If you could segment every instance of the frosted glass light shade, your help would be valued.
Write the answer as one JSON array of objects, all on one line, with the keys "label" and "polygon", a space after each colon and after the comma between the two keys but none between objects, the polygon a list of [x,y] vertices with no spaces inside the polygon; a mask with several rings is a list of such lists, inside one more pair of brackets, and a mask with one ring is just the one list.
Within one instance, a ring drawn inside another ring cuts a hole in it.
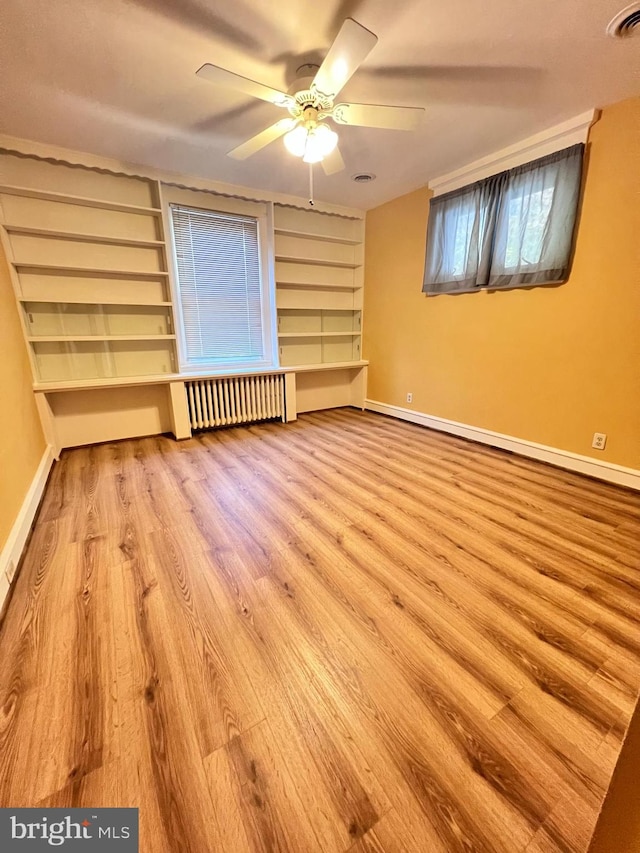
[{"label": "frosted glass light shade", "polygon": [[309,132],[307,140],[306,149],[303,158],[304,162],[311,163],[319,162],[326,156],[332,152],[337,145],[338,135],[327,126],[323,124],[315,128]]},{"label": "frosted glass light shade", "polygon": [[298,157],[303,157],[306,149],[307,131],[303,125],[299,125],[284,136],[284,140],[285,146],[290,153]]},{"label": "frosted glass light shade", "polygon": [[285,135],[284,142],[288,151],[295,156],[303,158],[304,162],[311,163],[319,162],[336,148],[338,140],[338,135],[326,125],[322,124],[309,130],[304,125],[300,125]]}]

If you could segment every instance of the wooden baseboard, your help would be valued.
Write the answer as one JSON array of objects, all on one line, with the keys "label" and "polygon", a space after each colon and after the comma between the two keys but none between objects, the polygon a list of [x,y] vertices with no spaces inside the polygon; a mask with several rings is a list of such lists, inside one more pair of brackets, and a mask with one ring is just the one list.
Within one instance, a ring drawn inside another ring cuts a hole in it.
[{"label": "wooden baseboard", "polygon": [[611,463],[507,435],[378,401],[367,399],[365,403],[365,409],[405,420],[438,430],[500,448],[563,468],[640,491],[640,470],[629,468]]},{"label": "wooden baseboard", "polygon": [[19,512],[0,555],[0,617],[2,613],[2,607],[12,582],[35,518],[54,459],[54,448],[49,444],[45,450]]}]

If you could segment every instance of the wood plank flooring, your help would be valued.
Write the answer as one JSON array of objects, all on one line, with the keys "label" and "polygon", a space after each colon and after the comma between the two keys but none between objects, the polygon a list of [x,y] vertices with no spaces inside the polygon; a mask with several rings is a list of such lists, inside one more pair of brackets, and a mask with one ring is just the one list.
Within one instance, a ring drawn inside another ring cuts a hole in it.
[{"label": "wood plank flooring", "polygon": [[335,853],[584,853],[640,688],[640,495],[379,415],[337,410],[305,415],[292,425],[271,423],[202,434],[181,444],[163,436],[66,451],[56,465],[0,636],[0,806],[138,806],[143,851]]}]

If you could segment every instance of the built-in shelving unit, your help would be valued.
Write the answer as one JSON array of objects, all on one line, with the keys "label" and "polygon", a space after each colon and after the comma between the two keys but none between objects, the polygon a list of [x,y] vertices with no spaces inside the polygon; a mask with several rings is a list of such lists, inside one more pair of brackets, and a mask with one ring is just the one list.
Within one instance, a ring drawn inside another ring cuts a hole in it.
[{"label": "built-in shelving unit", "polygon": [[[0,233],[33,371],[35,398],[47,441],[57,454],[63,447],[166,432],[185,438],[192,433],[187,411],[186,382],[203,376],[179,370],[173,296],[175,284],[165,242],[167,186],[158,180],[115,171],[113,162],[89,167],[58,159],[60,154],[16,154],[13,149],[0,149]],[[268,202],[264,207],[275,231],[269,236],[275,282],[280,365],[273,372],[284,376],[287,421],[299,412],[348,405],[364,405],[367,363],[361,359],[363,276],[363,220],[315,211]],[[230,375],[235,377],[252,371],[239,370]],[[216,204],[213,196],[206,195],[206,203]]]},{"label": "built-in shelving unit", "polygon": [[175,373],[177,367],[174,325],[158,183],[150,180],[111,174],[51,161],[2,153],[0,157],[0,215],[2,238],[10,266],[37,385]]},{"label": "built-in shelving unit", "polygon": [[362,242],[360,234],[356,237],[350,237],[340,236],[333,234],[328,236],[326,233],[312,232],[289,227],[278,227],[277,224],[274,230],[276,236],[295,237],[302,238],[308,240],[318,240],[322,242],[330,242],[354,246],[358,245]]},{"label": "built-in shelving unit", "polygon": [[295,371],[296,408],[298,412],[347,405],[364,405],[367,367],[361,356],[363,287],[364,224],[362,220],[330,215],[275,204],[274,210],[275,274],[280,364]]},{"label": "built-in shelving unit", "polygon": [[56,274],[77,275],[83,274],[90,277],[106,277],[152,279],[164,278],[169,274],[165,271],[154,271],[128,270],[105,268],[99,268],[77,267],[69,265],[59,264],[42,264],[25,261],[12,261],[13,266],[17,269],[27,271],[31,270],[49,272]]},{"label": "built-in shelving unit", "polygon": [[[279,333],[279,338],[291,338],[308,337],[312,338],[333,337],[344,337],[346,332],[317,332],[299,331],[297,332],[289,332]],[[352,337],[360,337],[360,332],[353,332],[349,331],[348,334]]]},{"label": "built-in shelving unit", "polygon": [[45,228],[36,228],[5,223],[5,230],[10,233],[61,239],[83,242],[113,244],[125,246],[164,247],[164,241],[156,240],[129,239],[122,237],[116,237],[76,232],[63,231]]},{"label": "built-in shelving unit", "polygon": [[[17,196],[25,198],[33,198],[41,200],[81,206],[98,208],[107,210],[134,213],[139,214],[160,216],[162,210],[158,207],[137,205],[101,198],[79,196],[57,191],[52,191],[34,187],[13,185],[2,182],[0,186],[0,194]],[[67,167],[46,163],[54,168],[65,168]],[[133,180],[128,177],[123,180]]]},{"label": "built-in shelving unit", "polygon": [[132,341],[155,340],[175,339],[175,335],[163,335],[90,335],[84,336],[80,335],[70,336],[53,336],[45,335],[28,337],[27,340],[31,342],[52,342],[56,341],[71,342],[104,341],[124,341],[128,340]]},{"label": "built-in shelving unit", "polygon": [[360,343],[362,330],[363,244],[362,221],[275,205],[274,216],[276,297],[277,301],[280,361],[283,366],[340,363],[353,364],[361,360]]},{"label": "built-in shelving unit", "polygon": [[315,257],[311,256],[306,258],[301,258],[294,255],[276,254],[275,259],[277,261],[287,262],[292,263],[334,267],[344,269],[355,269],[362,265],[354,263],[348,263],[320,257]]},{"label": "built-in shelving unit", "polygon": [[[167,307],[173,304],[168,301],[144,301],[136,302],[132,300],[126,301],[119,301],[101,300],[98,302],[88,299],[66,299],[63,304],[77,304],[113,306],[132,306]],[[24,304],[35,303],[39,303],[50,304],[50,300],[44,299],[36,299],[19,297],[18,301]]]}]

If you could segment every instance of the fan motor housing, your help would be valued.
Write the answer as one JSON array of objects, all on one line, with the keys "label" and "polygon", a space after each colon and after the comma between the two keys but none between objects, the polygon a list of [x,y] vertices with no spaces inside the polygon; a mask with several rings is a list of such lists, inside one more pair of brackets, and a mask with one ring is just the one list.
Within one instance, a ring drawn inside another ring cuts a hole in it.
[{"label": "fan motor housing", "polygon": [[308,63],[298,67],[295,79],[287,91],[288,94],[295,95],[301,91],[310,91],[312,82],[315,78],[316,74],[319,69],[319,65]]},{"label": "fan motor housing", "polygon": [[329,113],[333,107],[333,100],[312,87],[319,66],[314,64],[306,64],[299,67],[297,71],[297,77],[288,90],[288,94],[294,98],[296,105],[289,110],[294,117],[303,117],[304,112],[308,107],[312,107],[320,113]]}]

